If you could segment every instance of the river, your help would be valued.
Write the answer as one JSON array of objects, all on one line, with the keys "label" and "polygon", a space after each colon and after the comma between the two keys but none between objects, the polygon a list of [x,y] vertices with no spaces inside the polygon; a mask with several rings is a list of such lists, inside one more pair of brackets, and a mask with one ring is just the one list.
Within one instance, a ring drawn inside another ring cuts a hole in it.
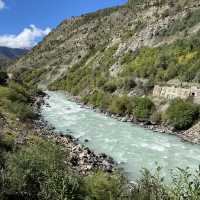
[{"label": "river", "polygon": [[[163,167],[163,175],[167,176],[171,173],[171,169],[178,167],[184,168],[188,166],[192,169],[197,169],[200,162],[200,145],[196,145],[184,142],[179,138],[175,136],[166,134],[160,134],[140,127],[131,123],[124,123],[88,109],[82,107],[76,103],[71,101],[61,92],[48,92],[49,98],[44,99],[50,106],[43,105],[41,111],[43,118],[56,128],[57,132],[69,133],[80,140],[80,143],[84,144],[97,153],[104,153],[115,159],[124,170],[128,177],[133,181],[139,178],[141,169],[144,168],[151,170],[155,169],[156,163],[157,162],[159,166]],[[89,142],[85,143],[85,139],[89,139]]]}]

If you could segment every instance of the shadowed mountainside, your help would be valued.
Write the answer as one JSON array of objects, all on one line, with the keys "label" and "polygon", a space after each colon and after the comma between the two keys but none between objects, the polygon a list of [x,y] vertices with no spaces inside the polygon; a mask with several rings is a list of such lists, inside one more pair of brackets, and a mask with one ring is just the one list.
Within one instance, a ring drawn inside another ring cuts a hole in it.
[{"label": "shadowed mountainside", "polygon": [[0,67],[4,67],[8,65],[10,62],[16,59],[17,59],[22,56],[28,52],[28,50],[24,49],[12,48],[4,47],[0,47]]}]

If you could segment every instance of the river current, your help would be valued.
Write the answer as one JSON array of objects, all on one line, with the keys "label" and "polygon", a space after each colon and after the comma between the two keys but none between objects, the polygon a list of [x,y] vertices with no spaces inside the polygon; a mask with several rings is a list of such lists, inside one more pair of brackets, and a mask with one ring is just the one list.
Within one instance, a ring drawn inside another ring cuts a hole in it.
[{"label": "river current", "polygon": [[[171,169],[175,169],[177,167],[186,168],[187,166],[193,169],[197,169],[200,162],[200,145],[195,145],[184,142],[180,139],[178,137],[166,134],[160,134],[140,127],[131,123],[124,123],[88,109],[82,107],[76,103],[69,100],[63,92],[48,92],[49,98],[44,99],[49,106],[43,104],[41,113],[44,119],[50,124],[56,128],[56,131],[72,135],[77,138],[79,138],[80,143],[84,144],[97,153],[104,153],[114,158],[124,170],[128,176],[133,181],[140,177],[140,172],[142,168],[153,170],[157,164],[163,168],[163,175],[167,176],[171,173]],[[84,142],[87,138],[89,142]]]}]

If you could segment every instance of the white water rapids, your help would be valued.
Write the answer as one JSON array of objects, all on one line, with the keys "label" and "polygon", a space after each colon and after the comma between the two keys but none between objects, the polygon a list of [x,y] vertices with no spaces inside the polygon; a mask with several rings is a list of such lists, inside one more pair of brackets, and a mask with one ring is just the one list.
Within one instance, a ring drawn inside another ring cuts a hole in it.
[{"label": "white water rapids", "polygon": [[[156,133],[137,126],[130,123],[123,123],[99,113],[97,113],[91,110],[83,108],[79,105],[71,101],[61,92],[48,92],[49,97],[45,100],[50,106],[43,105],[42,110],[42,115],[45,120],[56,128],[56,131],[72,135],[80,140],[80,144],[81,142],[96,152],[100,153],[104,153],[110,156],[119,163],[119,166],[123,168],[131,180],[136,180],[140,175],[140,170],[143,168],[147,168],[150,170],[155,168],[157,162],[159,166],[163,167],[163,173],[166,177],[171,171],[171,169],[178,167],[184,168],[188,166],[193,169],[197,169],[200,162],[200,146],[187,143],[176,137],[171,135]],[[84,143],[85,139],[89,139],[89,143]]]}]

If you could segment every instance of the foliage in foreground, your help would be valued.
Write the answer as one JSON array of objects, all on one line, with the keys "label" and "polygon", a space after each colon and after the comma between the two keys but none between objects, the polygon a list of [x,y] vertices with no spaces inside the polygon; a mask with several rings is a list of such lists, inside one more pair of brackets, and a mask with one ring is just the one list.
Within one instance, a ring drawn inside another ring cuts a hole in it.
[{"label": "foliage in foreground", "polygon": [[191,200],[198,200],[200,197],[200,169],[199,169],[194,173],[192,174],[188,167],[185,170],[178,168],[174,171],[172,173],[171,177],[167,177],[167,179],[171,178],[171,181],[166,184],[166,178],[165,178],[160,175],[161,173],[161,169],[162,168],[158,167],[155,174],[151,174],[147,169],[143,170],[142,178],[139,180],[137,185],[135,189],[132,194],[132,199],[137,200],[180,200],[184,199]]},{"label": "foliage in foreground", "polygon": [[[67,159],[68,152],[66,152],[59,146],[49,141],[39,138],[35,141],[31,141],[25,146],[15,151],[7,152],[4,157],[5,163],[1,165],[0,188],[0,199],[5,200],[17,199],[42,200],[67,200],[65,199],[74,200],[156,200],[178,200],[183,199],[198,200],[200,197],[200,170],[198,170],[192,174],[189,169],[184,170],[178,169],[174,172],[173,172],[171,177],[161,177],[161,167],[157,168],[154,174],[145,169],[142,172],[141,177],[131,191],[129,186],[128,188],[126,179],[121,175],[117,173],[109,174],[102,172],[95,172],[89,176],[85,177],[79,176],[76,172],[71,169],[69,162]],[[166,179],[170,180],[169,184],[166,184],[165,178]],[[1,151],[4,145],[0,143]]]},{"label": "foliage in foreground", "polygon": [[3,186],[1,189],[3,199],[47,199],[51,200],[62,199],[79,199],[79,180],[68,168],[64,162],[64,152],[61,151],[59,147],[52,143],[48,142],[40,141],[36,141],[40,144],[31,144],[27,147],[25,147],[15,153],[9,153],[7,156],[6,167],[3,172]]}]

